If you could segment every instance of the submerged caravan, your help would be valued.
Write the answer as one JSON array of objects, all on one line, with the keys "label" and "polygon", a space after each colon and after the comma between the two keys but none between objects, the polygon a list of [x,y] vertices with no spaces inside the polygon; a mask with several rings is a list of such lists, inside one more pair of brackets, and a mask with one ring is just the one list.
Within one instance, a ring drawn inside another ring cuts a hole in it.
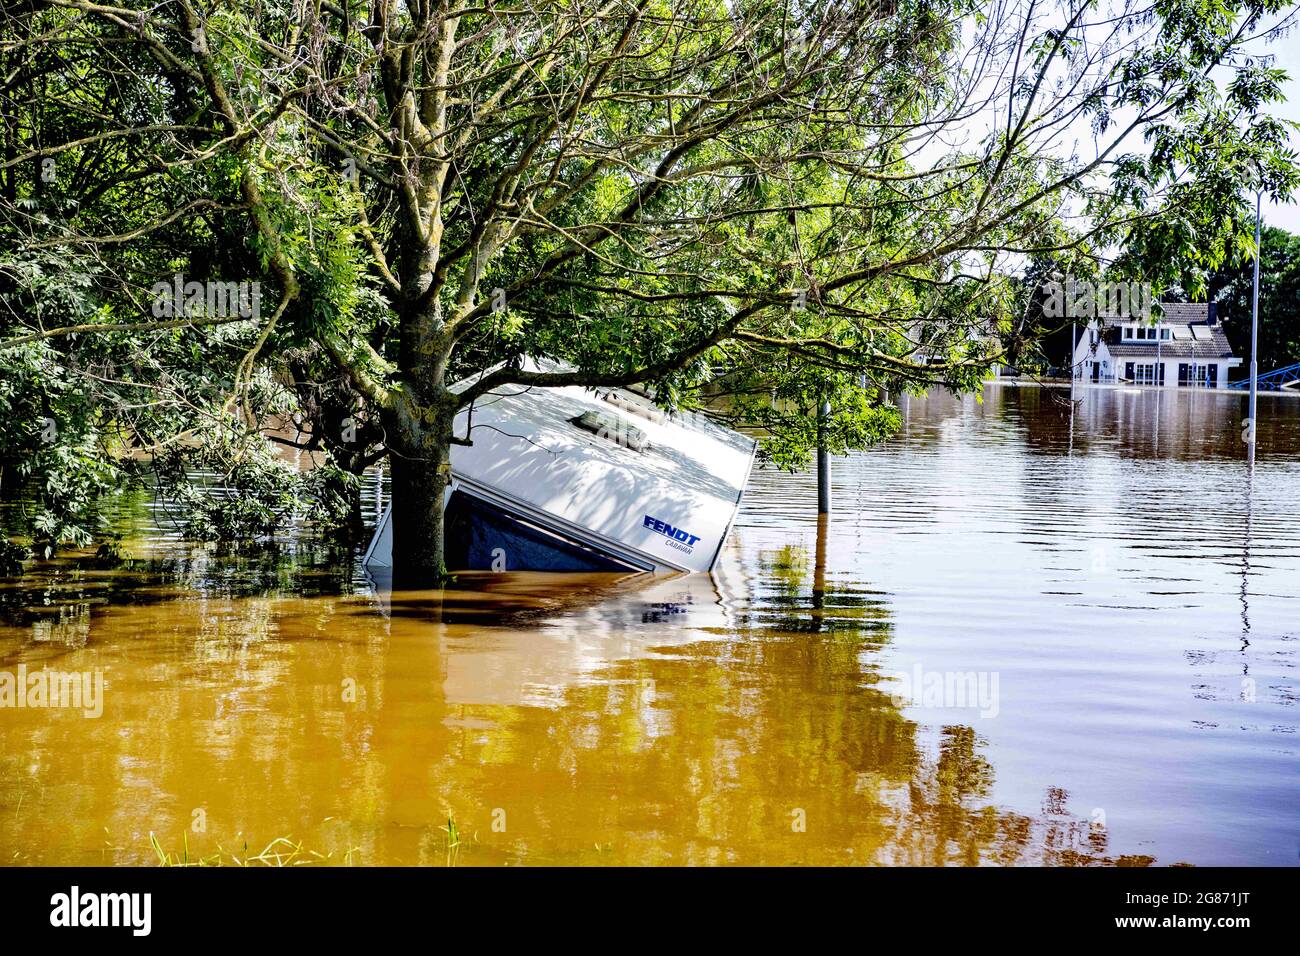
[{"label": "submerged caravan", "polygon": [[[452,447],[452,478],[446,493],[446,545],[448,570],[623,571],[698,572],[712,569],[739,507],[756,452],[756,441],[695,412],[665,411],[642,392],[619,388],[504,386],[488,393],[456,418],[456,435],[469,436],[472,444]],[[392,573],[392,508],[385,509],[363,560],[371,574]],[[562,366],[545,360],[530,360],[529,370],[556,371]]]}]

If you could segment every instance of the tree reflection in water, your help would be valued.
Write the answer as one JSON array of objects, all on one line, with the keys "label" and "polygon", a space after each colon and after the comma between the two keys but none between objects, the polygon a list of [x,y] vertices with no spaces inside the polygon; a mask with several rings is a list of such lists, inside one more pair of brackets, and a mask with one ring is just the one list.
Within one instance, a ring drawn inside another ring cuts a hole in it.
[{"label": "tree reflection in water", "polygon": [[[761,574],[739,594],[719,595],[717,582],[657,583],[607,577],[563,581],[530,575],[467,576],[452,590],[411,594],[323,593],[344,583],[291,561],[176,560],[111,572],[56,569],[4,591],[0,667],[105,668],[109,686],[104,717],[85,721],[47,712],[13,711],[0,724],[0,844],[17,849],[15,862],[149,862],[148,832],[178,846],[184,831],[195,854],[289,835],[337,861],[443,864],[449,811],[463,836],[458,863],[880,863],[929,864],[1126,862],[1108,858],[1104,832],[1067,812],[1064,792],[1052,791],[1037,814],[1017,813],[989,802],[994,772],[970,726],[921,727],[882,688],[875,655],[890,640],[892,623],[884,595],[831,574],[804,550],[792,546],[760,555]],[[203,808],[207,832],[191,832],[194,809]]]}]

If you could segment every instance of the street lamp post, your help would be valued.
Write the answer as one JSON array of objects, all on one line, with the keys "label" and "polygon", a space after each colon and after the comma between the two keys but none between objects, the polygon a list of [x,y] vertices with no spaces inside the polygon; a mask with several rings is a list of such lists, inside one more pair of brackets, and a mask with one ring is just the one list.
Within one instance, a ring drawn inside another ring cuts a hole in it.
[{"label": "street lamp post", "polygon": [[1255,459],[1257,423],[1258,338],[1258,309],[1260,274],[1261,244],[1261,215],[1262,189],[1258,189],[1257,193],[1255,234],[1256,252],[1253,273],[1250,384],[1248,419],[1248,456],[1252,465]]}]

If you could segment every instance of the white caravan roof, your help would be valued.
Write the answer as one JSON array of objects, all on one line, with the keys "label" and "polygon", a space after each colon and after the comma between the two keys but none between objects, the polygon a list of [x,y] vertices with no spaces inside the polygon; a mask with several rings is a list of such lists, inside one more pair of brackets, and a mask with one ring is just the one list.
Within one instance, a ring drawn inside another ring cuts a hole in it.
[{"label": "white caravan roof", "polygon": [[[751,467],[757,442],[695,413],[667,413],[634,391],[608,388],[503,386],[485,395],[456,417],[455,435],[464,436],[470,421],[472,446],[451,446],[453,487],[520,513],[524,517],[624,558],[629,564],[649,570],[706,571],[712,567],[736,513]],[[364,561],[371,567],[391,566],[391,530],[386,512]],[[564,366],[538,360],[525,365],[531,370],[558,371]]]}]

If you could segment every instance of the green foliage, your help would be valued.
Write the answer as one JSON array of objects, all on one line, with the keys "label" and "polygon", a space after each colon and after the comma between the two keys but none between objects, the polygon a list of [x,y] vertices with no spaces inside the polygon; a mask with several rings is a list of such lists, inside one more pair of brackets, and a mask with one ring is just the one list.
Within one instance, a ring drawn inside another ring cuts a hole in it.
[{"label": "green foliage", "polygon": [[0,576],[16,575],[23,570],[24,562],[31,558],[32,554],[30,549],[0,537]]},{"label": "green foliage", "polygon": [[292,523],[317,525],[328,533],[337,532],[345,523],[360,491],[360,478],[330,462],[302,471],[278,455],[270,443],[258,436],[224,432],[189,445],[173,449],[158,458],[155,466],[174,519],[187,537],[201,541],[240,543],[272,537]]},{"label": "green foliage", "polygon": [[300,510],[304,519],[325,531],[328,536],[345,538],[348,533],[357,530],[348,526],[348,521],[359,500],[361,481],[360,476],[329,461],[302,473],[297,491]]},{"label": "green foliage", "polygon": [[[251,540],[303,519],[326,530],[355,524],[358,473],[390,450],[416,449],[455,401],[446,384],[501,363],[514,379],[526,354],[564,359],[591,383],[642,380],[668,406],[697,408],[761,431],[765,455],[785,468],[805,463],[820,434],[835,453],[872,445],[897,427],[896,395],[929,387],[974,390],[994,363],[1043,364],[1035,345],[1047,332],[1032,308],[1042,278],[1056,272],[1138,278],[1198,294],[1251,239],[1247,184],[1284,197],[1298,184],[1291,126],[1267,115],[1282,96],[1283,74],[1242,43],[1285,6],[1280,0],[1117,0],[1113,4],[997,6],[967,1],[660,0],[607,14],[569,3],[464,9],[449,47],[429,4],[380,5],[370,26],[347,5],[162,5],[125,0],[132,17],[103,8],[21,7],[0,19],[0,109],[11,118],[0,180],[0,485],[36,489],[23,528],[43,549],[92,541],[104,500],[154,466],[179,503],[187,533],[208,540]],[[220,324],[149,328],[151,286],[179,274],[189,281],[259,282],[262,314]],[[276,457],[264,438],[288,427],[325,468],[302,476]],[[1072,155],[1059,142],[1081,117],[1104,144],[1095,158]],[[94,324],[94,333],[40,338],[42,328]],[[191,43],[190,10],[204,25],[204,44]],[[987,92],[989,112],[973,118],[967,110]]]},{"label": "green foliage", "polygon": [[94,565],[100,568],[115,568],[121,566],[129,560],[129,556],[123,548],[120,534],[111,534],[97,547],[94,559]]},{"label": "green foliage", "polygon": [[269,447],[260,440],[237,443],[227,436],[219,436],[217,440],[171,450],[158,460],[158,470],[169,497],[179,509],[179,522],[186,536],[202,541],[240,541],[273,535],[297,506],[295,490],[298,475],[288,463],[275,458]]},{"label": "green foliage", "polygon": [[[1259,317],[1259,366],[1261,373],[1300,362],[1300,237],[1277,227],[1264,226],[1261,238]],[[1252,235],[1249,244],[1238,244],[1228,263],[1209,278],[1208,285],[1211,300],[1219,302],[1219,312],[1225,323],[1225,329],[1236,353],[1249,361],[1251,328],[1251,309],[1254,263]]]},{"label": "green foliage", "polygon": [[69,356],[37,343],[0,354],[0,482],[9,492],[22,498],[21,525],[6,530],[32,537],[37,555],[50,558],[61,544],[88,547],[99,530],[102,507],[109,496],[129,486],[135,472],[133,463],[120,457],[112,421],[92,398],[77,388],[77,375],[68,366]]}]

